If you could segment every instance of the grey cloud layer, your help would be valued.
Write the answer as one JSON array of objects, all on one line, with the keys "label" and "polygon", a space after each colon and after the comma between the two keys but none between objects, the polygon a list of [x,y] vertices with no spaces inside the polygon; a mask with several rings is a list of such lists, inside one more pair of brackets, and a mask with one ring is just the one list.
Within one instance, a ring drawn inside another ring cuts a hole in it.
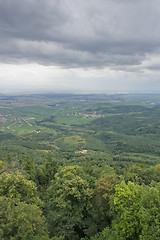
[{"label": "grey cloud layer", "polygon": [[137,1],[125,0],[55,0],[0,0],[0,60],[3,62],[12,62],[25,61],[36,62],[45,65],[57,65],[68,68],[73,67],[107,67],[120,68],[123,66],[126,70],[133,66],[140,65],[145,58],[146,54],[159,54],[160,50],[160,4],[159,0],[135,0]]}]

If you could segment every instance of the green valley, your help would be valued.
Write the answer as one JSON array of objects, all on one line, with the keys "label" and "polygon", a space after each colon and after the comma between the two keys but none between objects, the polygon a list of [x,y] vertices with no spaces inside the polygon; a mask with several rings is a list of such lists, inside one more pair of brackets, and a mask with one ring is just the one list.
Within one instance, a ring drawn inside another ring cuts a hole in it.
[{"label": "green valley", "polygon": [[88,95],[58,94],[41,94],[35,95],[0,96],[0,129],[1,133],[0,138],[1,143],[0,149],[2,160],[10,153],[15,159],[27,154],[31,156],[35,162],[43,162],[43,158],[48,154],[59,159],[60,164],[77,161],[84,162],[88,162],[90,158],[93,164],[109,162],[110,166],[129,166],[135,163],[145,163],[152,165],[159,163],[160,145],[159,141],[160,127],[159,113],[160,115],[159,95],[122,94],[112,95],[100,95],[92,94]]},{"label": "green valley", "polygon": [[14,95],[0,94],[0,209],[0,238],[4,240],[8,239],[37,240],[35,239],[55,240],[138,240],[159,239],[160,217],[159,213],[160,201],[160,94],[53,94],[44,94]]}]

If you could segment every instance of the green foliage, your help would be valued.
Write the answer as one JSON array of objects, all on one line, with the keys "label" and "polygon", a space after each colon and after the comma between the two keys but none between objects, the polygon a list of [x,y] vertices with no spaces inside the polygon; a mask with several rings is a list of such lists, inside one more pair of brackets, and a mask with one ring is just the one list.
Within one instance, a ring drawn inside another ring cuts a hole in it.
[{"label": "green foliage", "polygon": [[88,219],[87,217],[86,223],[88,224],[88,228],[86,228],[85,233],[88,236],[92,236],[98,232],[103,230],[106,226],[110,226],[112,221],[113,215],[112,217],[111,203],[110,199],[114,193],[114,187],[117,182],[117,177],[115,174],[109,175],[105,174],[105,175],[100,176],[100,178],[96,180],[94,188],[94,193],[92,201],[92,207],[89,212]]},{"label": "green foliage", "polygon": [[129,181],[127,185],[123,182],[120,183],[120,184],[116,186],[115,191],[114,200],[114,204],[115,210],[118,214],[116,221],[115,228],[117,230],[125,237],[128,238],[138,239],[139,234],[140,230],[140,222],[138,217],[139,205],[139,201],[142,189],[143,188],[138,185],[133,184],[135,183],[130,182]]},{"label": "green foliage", "polygon": [[35,180],[35,168],[33,160],[28,156],[27,156],[23,159],[22,164],[22,166],[26,173],[27,173],[27,177],[32,180]]},{"label": "green foliage", "polygon": [[49,183],[52,179],[53,181],[56,171],[57,173],[58,166],[56,161],[50,157],[48,157],[44,163],[44,171],[46,182]]},{"label": "green foliage", "polygon": [[9,173],[4,172],[0,174],[0,239],[5,240],[11,239],[12,240],[20,239],[24,240],[33,239],[37,240],[40,239],[47,240],[49,239],[46,225],[44,216],[40,209],[43,205],[42,201],[39,199],[37,189],[35,185],[32,181],[26,179],[22,174],[18,172],[14,173],[15,172]]},{"label": "green foliage", "polygon": [[114,188],[117,182],[117,177],[114,173],[113,175],[104,175],[97,180],[95,184],[95,199],[94,201],[96,206],[99,211],[100,216],[106,215],[105,216],[109,215],[107,213],[110,209],[110,198],[113,193],[114,195]]},{"label": "green foliage", "polygon": [[40,239],[45,240],[49,240],[48,233],[46,229],[45,219],[42,215],[42,211],[34,204],[27,204],[23,202],[16,202],[12,199],[5,197],[0,197],[0,239],[3,240],[15,240],[19,239],[24,240],[38,240]]},{"label": "green foliage", "polygon": [[2,172],[6,164],[6,162],[2,161],[0,161],[0,172]]},{"label": "green foliage", "polygon": [[[67,166],[62,168],[61,168],[55,176],[56,181],[55,179],[54,185],[57,194],[56,199],[57,206],[60,208],[66,208],[70,211],[74,211],[75,215],[77,214],[80,215],[80,214],[86,206],[87,201],[92,197],[92,191],[89,187],[88,183],[82,178],[83,174],[82,170],[80,167],[76,166]],[[78,210],[77,208],[78,205]]]},{"label": "green foliage", "polygon": [[37,189],[35,185],[32,181],[27,180],[22,174],[18,172],[14,173],[9,173],[3,172],[5,173],[0,174],[0,194],[1,196],[5,196],[16,200],[14,201],[19,201],[24,202],[30,204],[35,204],[39,206],[43,206],[43,204],[41,200],[39,199]]},{"label": "green foliage", "polygon": [[115,191],[113,202],[115,211],[118,214],[113,222],[113,227],[110,236],[108,236],[108,239],[131,239],[136,240],[159,239],[160,219],[159,209],[160,207],[160,196],[159,183],[156,187],[152,187],[144,185],[138,185],[134,183],[129,181],[127,185],[123,182],[122,182],[116,186]]},{"label": "green foliage", "polygon": [[91,207],[91,200],[93,193],[92,189],[90,189],[89,185],[84,178],[84,173],[81,167],[77,166],[67,166],[65,167],[61,167],[58,171],[55,176],[55,180],[51,184],[48,190],[48,213],[49,229],[51,233],[54,228],[54,235],[56,231],[58,237],[59,236],[64,235],[65,239],[67,239],[73,235],[74,235],[74,239],[78,239],[79,235],[83,234],[83,229],[84,221],[83,223],[84,218]]},{"label": "green foliage", "polygon": [[157,187],[147,187],[142,193],[140,201],[140,208],[139,213],[140,223],[142,230],[140,236],[140,240],[149,240],[154,239],[158,240],[160,235],[160,215],[159,211],[160,207],[160,190],[159,185],[157,189]]},{"label": "green foliage", "polygon": [[53,181],[55,177],[55,175],[56,171],[57,173],[58,166],[57,162],[49,156],[48,156],[45,161],[41,166],[37,166],[36,177],[37,181],[40,186],[48,187],[52,179]]},{"label": "green foliage", "polygon": [[159,164],[155,166],[148,167],[144,165],[134,165],[130,168],[125,171],[124,173],[125,181],[129,181],[129,180],[139,184],[146,183],[144,184],[148,185],[154,182],[156,183],[160,181],[160,164]]}]

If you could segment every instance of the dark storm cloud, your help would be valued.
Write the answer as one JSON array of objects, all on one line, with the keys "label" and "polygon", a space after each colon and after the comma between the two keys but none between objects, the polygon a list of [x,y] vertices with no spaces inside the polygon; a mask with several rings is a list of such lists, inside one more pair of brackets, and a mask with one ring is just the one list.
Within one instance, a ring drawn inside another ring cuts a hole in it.
[{"label": "dark storm cloud", "polygon": [[6,0],[4,1],[0,1],[0,23],[1,37],[9,37],[13,38],[40,41],[44,41],[53,40],[53,30],[54,32],[54,36],[58,35],[59,30],[58,28],[65,23],[66,17],[62,7],[61,6],[61,0],[56,1],[30,0],[26,0],[22,1],[18,0]]},{"label": "dark storm cloud", "polygon": [[71,67],[111,67],[117,69],[123,66],[127,71],[128,66],[140,65],[145,58],[146,54],[150,54],[154,53],[159,54],[160,38],[160,4],[158,0],[141,0],[137,1],[125,0],[56,0],[0,0],[0,60],[3,62],[36,62],[45,65],[57,65],[68,68]]}]

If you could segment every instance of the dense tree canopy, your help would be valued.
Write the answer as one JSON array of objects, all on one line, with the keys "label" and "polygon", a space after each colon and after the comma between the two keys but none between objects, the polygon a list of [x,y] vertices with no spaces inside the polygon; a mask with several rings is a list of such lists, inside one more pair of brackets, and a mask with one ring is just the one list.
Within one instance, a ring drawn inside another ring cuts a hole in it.
[{"label": "dense tree canopy", "polygon": [[[58,166],[55,161],[47,159],[44,165],[38,166],[35,172],[35,182],[27,179],[29,173],[16,171],[7,172],[3,170],[0,175],[0,238],[6,240],[10,239],[13,240],[19,239],[26,240],[31,239],[36,240],[40,239],[48,240],[49,238],[53,240],[82,240],[86,239],[95,240],[144,240],[159,239],[160,233],[160,213],[159,215],[160,202],[159,165],[148,167],[140,165],[136,165],[127,170],[120,176],[110,167],[104,166],[98,169],[97,167],[84,168],[76,165],[68,166]],[[6,163],[1,162],[2,170]],[[41,182],[40,180],[40,173],[36,174],[41,170]],[[46,169],[49,165],[49,170]]]},{"label": "dense tree canopy", "polygon": [[38,240],[40,239],[45,240],[49,240],[46,226],[45,219],[42,214],[42,211],[34,204],[27,204],[23,202],[18,202],[8,197],[0,197],[0,239],[3,240],[10,240],[8,239],[15,240],[19,239],[24,240]]},{"label": "dense tree canopy", "polygon": [[46,223],[41,208],[43,204],[38,195],[37,189],[34,182],[26,179],[22,174],[18,172],[14,173],[9,173],[3,172],[0,176],[0,239],[5,240],[11,239],[12,240],[22,239],[23,240],[39,240],[37,239],[49,240],[48,235]]},{"label": "dense tree canopy", "polygon": [[33,204],[33,203],[39,206],[43,206],[43,204],[41,200],[39,199],[38,195],[37,188],[34,182],[31,181],[26,179],[25,176],[18,172],[14,173],[10,173],[2,172],[4,173],[0,174],[0,195],[8,197],[17,201],[25,202],[26,203]]},{"label": "dense tree canopy", "polygon": [[[93,194],[93,190],[89,186],[88,182],[84,178],[84,173],[82,168],[77,166],[67,166],[59,169],[55,176],[55,180],[53,180],[48,190],[48,219],[51,233],[54,228],[57,232],[58,236],[63,236],[68,239],[74,236],[75,239],[78,239],[78,236],[83,235],[84,221],[85,217],[87,213],[91,207],[91,199]],[[51,234],[55,234],[54,232]]]}]

